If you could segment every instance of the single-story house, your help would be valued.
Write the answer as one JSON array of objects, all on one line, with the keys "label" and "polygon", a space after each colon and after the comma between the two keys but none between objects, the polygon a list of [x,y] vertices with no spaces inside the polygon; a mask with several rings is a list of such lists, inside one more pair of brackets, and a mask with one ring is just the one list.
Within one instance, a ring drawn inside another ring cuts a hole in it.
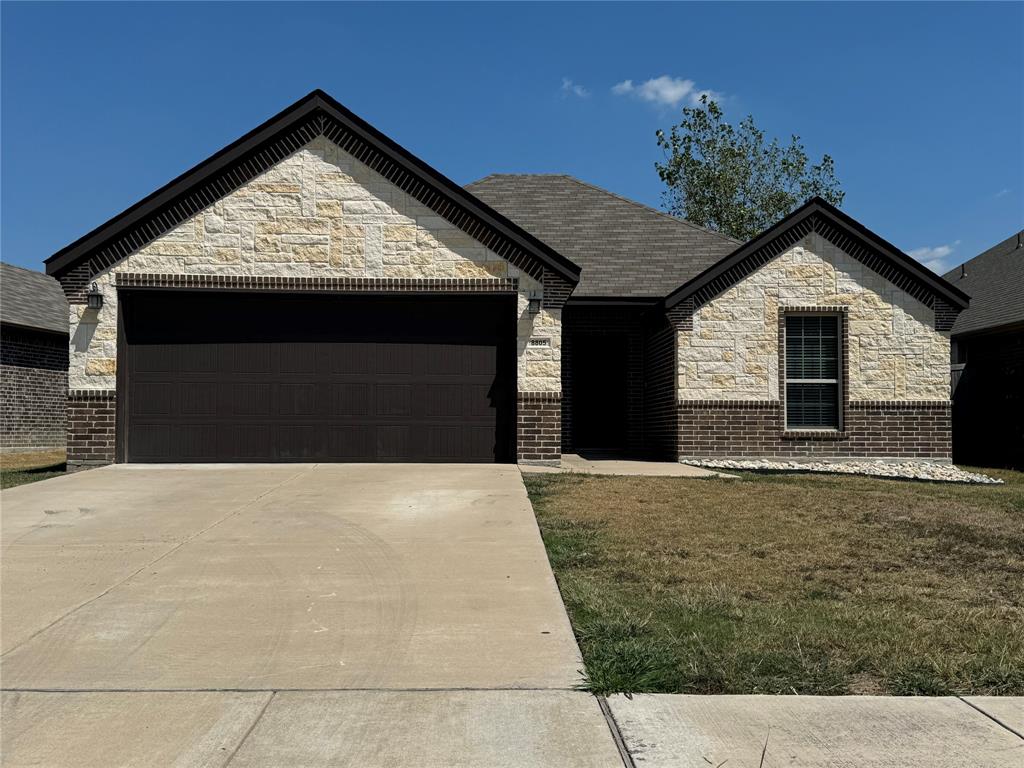
[{"label": "single-story house", "polygon": [[490,176],[463,189],[321,91],[315,91],[46,261],[71,303],[69,463],[200,461],[483,461],[558,462],[563,451],[611,451],[669,459],[716,456],[950,457],[949,331],[967,296],[823,200],[814,199],[747,244],[732,240],[565,176]]},{"label": "single-story house", "polygon": [[66,405],[69,355],[68,338],[68,305],[58,282],[45,274],[0,262],[0,452],[11,453],[64,449],[66,437]]},{"label": "single-story house", "polygon": [[1024,469],[1024,231],[1020,231],[946,274],[945,279],[971,296],[971,306],[958,316],[952,328],[951,360],[953,389],[953,456],[956,461],[981,466],[1000,466]]}]

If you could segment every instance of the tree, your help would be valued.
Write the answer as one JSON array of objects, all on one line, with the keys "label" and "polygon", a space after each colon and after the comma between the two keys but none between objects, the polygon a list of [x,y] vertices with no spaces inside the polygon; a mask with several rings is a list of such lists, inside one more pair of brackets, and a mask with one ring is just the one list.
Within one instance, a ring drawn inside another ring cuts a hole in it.
[{"label": "tree", "polygon": [[835,176],[833,159],[827,153],[816,165],[811,165],[797,135],[792,136],[789,145],[782,147],[777,138],[766,144],[764,134],[749,115],[735,128],[725,121],[719,105],[704,94],[698,106],[683,108],[683,120],[666,135],[661,129],[657,133],[658,145],[665,151],[666,161],[655,163],[658,174],[668,188],[664,194],[668,212],[745,242],[768,228],[815,194],[838,207],[845,197]]}]

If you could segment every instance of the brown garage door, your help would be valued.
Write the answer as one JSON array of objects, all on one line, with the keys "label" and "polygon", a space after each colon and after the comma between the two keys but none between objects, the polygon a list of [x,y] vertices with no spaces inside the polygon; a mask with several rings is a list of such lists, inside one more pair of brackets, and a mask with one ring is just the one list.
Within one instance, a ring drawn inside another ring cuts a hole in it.
[{"label": "brown garage door", "polygon": [[121,457],[136,462],[349,461],[511,461],[513,456],[515,349],[515,308],[511,296],[425,298],[140,291],[122,294],[124,378],[121,383]]}]

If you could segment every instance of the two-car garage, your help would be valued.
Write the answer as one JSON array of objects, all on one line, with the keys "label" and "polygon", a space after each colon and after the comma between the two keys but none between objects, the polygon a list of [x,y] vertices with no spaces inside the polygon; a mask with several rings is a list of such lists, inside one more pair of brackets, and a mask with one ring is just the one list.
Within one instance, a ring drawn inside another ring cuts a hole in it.
[{"label": "two-car garage", "polygon": [[207,291],[120,291],[121,331],[119,338],[118,458],[130,462],[348,461],[352,462],[515,461],[515,295],[380,295]]}]

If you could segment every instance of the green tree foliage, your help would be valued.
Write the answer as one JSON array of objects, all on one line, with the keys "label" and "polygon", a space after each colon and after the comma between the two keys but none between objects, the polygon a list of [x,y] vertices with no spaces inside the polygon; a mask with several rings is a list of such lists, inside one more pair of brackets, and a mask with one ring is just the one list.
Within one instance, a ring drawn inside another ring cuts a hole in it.
[{"label": "green tree foliage", "polygon": [[811,197],[817,195],[838,207],[845,197],[836,178],[833,159],[826,153],[818,164],[811,165],[797,135],[792,136],[788,145],[783,147],[776,138],[769,143],[749,114],[736,128],[724,120],[720,107],[705,95],[698,106],[683,108],[683,120],[667,134],[659,129],[657,143],[665,153],[665,163],[656,162],[656,169],[666,185],[665,200],[669,211],[696,224],[724,233],[742,241],[749,240],[778,221]]}]

